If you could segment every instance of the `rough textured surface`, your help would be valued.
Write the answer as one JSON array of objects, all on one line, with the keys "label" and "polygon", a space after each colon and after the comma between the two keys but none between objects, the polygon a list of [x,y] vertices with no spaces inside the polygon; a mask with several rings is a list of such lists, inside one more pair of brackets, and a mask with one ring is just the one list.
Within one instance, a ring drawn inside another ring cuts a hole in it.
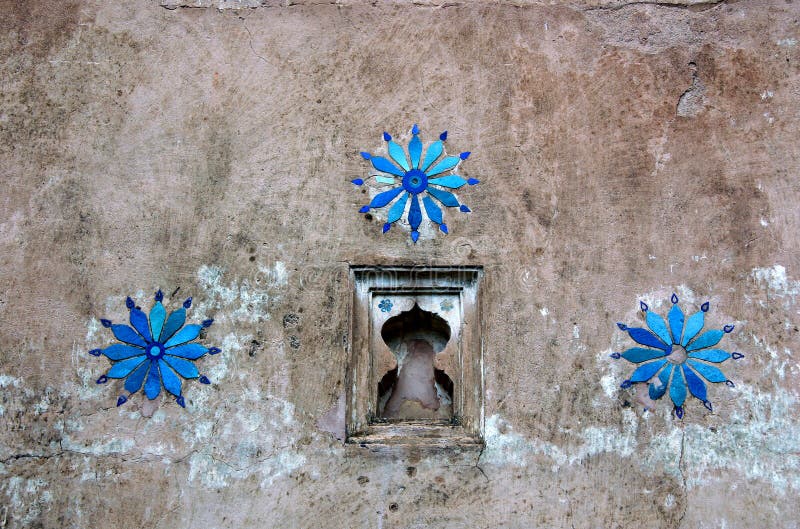
[{"label": "rough textured surface", "polygon": [[[800,277],[798,7],[793,2],[642,2],[499,3],[268,2],[256,9],[183,9],[170,2],[75,2],[4,2],[0,25],[0,173],[4,184],[0,212],[0,388],[0,524],[4,527],[391,527],[395,528],[572,527],[796,527],[800,524],[799,315]],[[484,268],[485,449],[384,455],[337,442],[348,351],[349,263],[483,264]],[[713,387],[714,414],[690,400],[683,422],[673,419],[667,401],[646,414],[618,384],[629,372],[607,354],[628,344],[613,322],[636,322],[640,298],[658,310],[673,290],[689,305],[711,300],[710,325],[738,324],[728,341],[747,358],[726,368],[737,388]],[[93,384],[107,362],[85,354],[108,340],[98,318],[124,319],[124,295],[149,296],[158,288],[196,298],[195,318],[216,317],[207,339],[225,351],[201,362],[215,385],[187,384],[187,410],[165,400],[150,417],[139,396],[117,409],[115,388]],[[483,182],[469,192],[472,216],[449,214],[450,233],[413,245],[401,228],[380,236],[380,221],[355,214],[364,197],[348,182],[369,170],[357,151],[378,149],[383,129],[402,135],[415,122],[432,134],[448,128],[451,148],[474,152],[463,172]],[[248,2],[196,2],[229,8]]]}]

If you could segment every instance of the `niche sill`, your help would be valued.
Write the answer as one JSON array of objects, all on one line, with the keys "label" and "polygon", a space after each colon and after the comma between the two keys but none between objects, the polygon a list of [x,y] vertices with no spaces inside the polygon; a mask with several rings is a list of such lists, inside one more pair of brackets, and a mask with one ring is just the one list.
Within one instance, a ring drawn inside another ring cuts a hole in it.
[{"label": "niche sill", "polygon": [[453,424],[449,421],[413,420],[404,420],[402,421],[389,421],[370,424],[366,432],[349,436],[347,442],[363,446],[388,447],[458,448],[481,448],[483,444],[480,438],[466,432],[462,426]]}]

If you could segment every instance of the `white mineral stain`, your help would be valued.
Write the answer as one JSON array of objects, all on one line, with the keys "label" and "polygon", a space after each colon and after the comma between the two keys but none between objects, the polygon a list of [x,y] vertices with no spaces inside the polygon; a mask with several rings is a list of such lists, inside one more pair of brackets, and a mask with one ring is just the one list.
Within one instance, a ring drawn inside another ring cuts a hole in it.
[{"label": "white mineral stain", "polygon": [[40,400],[32,406],[36,414],[40,414],[44,413],[50,408],[51,402],[51,398],[54,390],[50,387],[46,387],[42,393]]},{"label": "white mineral stain", "polygon": [[[614,351],[610,348],[596,353],[595,358],[597,367],[600,372],[611,371],[600,378],[600,384],[607,399],[614,399],[619,389],[619,385],[626,377],[623,371],[624,366],[621,361],[612,359],[610,356]],[[594,399],[593,405],[596,407],[601,406],[606,406],[609,404],[601,402],[602,398]]]},{"label": "white mineral stain", "polygon": [[[234,482],[256,476],[260,479],[262,486],[268,486],[281,477],[287,475],[306,464],[306,457],[292,448],[300,436],[300,426],[294,418],[294,406],[289,402],[268,394],[259,408],[242,409],[227,415],[227,421],[216,423],[218,430],[212,433],[216,443],[203,442],[211,438],[214,422],[201,422],[195,425],[194,438],[199,447],[189,458],[189,479],[211,489],[227,487]],[[220,455],[214,449],[215,445],[232,447]]]},{"label": "white mineral stain", "polygon": [[39,518],[43,512],[48,511],[52,502],[52,493],[48,490],[49,482],[40,478],[27,479],[17,476],[13,476],[1,486],[9,502],[8,513],[12,519],[20,522],[20,527],[27,527]]},{"label": "white mineral stain", "polygon": [[682,474],[679,465],[682,443],[683,447],[683,467],[687,488],[699,487],[708,482],[721,479],[720,472],[734,472],[750,480],[759,480],[770,484],[779,494],[784,494],[791,488],[795,493],[800,490],[800,426],[793,411],[797,409],[797,396],[779,388],[772,393],[764,392],[748,385],[738,384],[735,389],[737,406],[728,423],[714,431],[697,424],[685,424],[684,428],[674,427],[668,435],[655,437],[639,456],[644,465],[656,471],[660,468],[678,478]]},{"label": "white mineral stain", "polygon": [[784,39],[780,39],[775,43],[779,46],[788,47],[793,47],[797,45],[797,40],[794,38],[785,38]]},{"label": "white mineral stain", "polygon": [[21,386],[22,382],[19,378],[8,375],[2,374],[0,377],[0,388],[4,389],[9,387],[13,387],[18,388]]},{"label": "white mineral stain", "polygon": [[239,337],[233,333],[229,333],[223,337],[218,346],[223,351],[219,354],[205,358],[201,366],[203,372],[215,383],[222,381],[227,374],[229,370],[230,365],[235,359],[243,347],[242,342],[245,342],[251,338],[249,335],[245,337]]},{"label": "white mineral stain", "polygon": [[198,319],[205,319],[213,309],[218,319],[234,322],[257,322],[270,319],[269,307],[279,298],[277,292],[288,284],[288,273],[284,263],[278,261],[271,267],[261,266],[253,279],[247,278],[224,282],[224,270],[216,265],[203,265],[197,272],[198,282],[204,295],[197,295],[194,316]]},{"label": "white mineral stain", "polygon": [[134,440],[129,438],[123,439],[119,439],[97,440],[87,445],[85,442],[73,441],[70,436],[65,434],[60,441],[61,447],[64,451],[89,455],[98,456],[129,453],[136,444]]},{"label": "white mineral stain", "polygon": [[771,267],[761,268],[754,268],[751,272],[751,276],[760,287],[769,289],[770,293],[778,296],[791,298],[792,305],[795,297],[800,293],[800,281],[790,280],[787,275],[785,267],[779,264],[776,264]]},{"label": "white mineral stain", "polygon": [[[641,465],[644,471],[669,474],[680,480],[685,480],[688,489],[703,486],[709,482],[724,479],[719,473],[734,472],[748,480],[759,480],[769,484],[780,494],[800,491],[800,427],[793,412],[798,406],[797,396],[779,388],[770,394],[750,386],[741,384],[735,388],[738,406],[731,415],[729,424],[714,431],[704,426],[687,422],[675,423],[668,411],[656,415],[648,414],[638,420],[633,410],[622,410],[623,428],[601,427],[587,427],[573,436],[583,442],[559,446],[535,439],[529,439],[515,432],[510,424],[496,414],[487,419],[485,435],[486,446],[481,462],[503,466],[526,466],[533,455],[545,455],[554,461],[554,471],[563,466],[579,463],[589,456],[601,453],[614,453],[624,458],[635,455],[636,459],[630,463]],[[637,444],[636,436],[638,421],[651,417],[674,424],[667,434],[655,436],[646,446]]]},{"label": "white mineral stain", "polygon": [[86,343],[92,343],[95,339],[95,338],[102,327],[99,320],[96,318],[92,317],[87,325]]},{"label": "white mineral stain", "polygon": [[561,447],[538,440],[530,440],[514,432],[512,426],[497,414],[490,417],[486,422],[485,437],[486,446],[483,453],[482,462],[498,465],[526,466],[530,458],[535,455],[544,455],[554,460],[554,468],[582,462],[586,457],[605,452],[613,452],[625,457],[632,455],[636,448],[637,416],[632,410],[623,410],[623,428],[599,427],[589,427],[584,429],[575,436],[581,443]]},{"label": "white mineral stain", "polygon": [[667,494],[665,498],[664,504],[665,508],[669,509],[673,507],[675,504],[675,500],[676,502],[675,496],[671,494]]}]

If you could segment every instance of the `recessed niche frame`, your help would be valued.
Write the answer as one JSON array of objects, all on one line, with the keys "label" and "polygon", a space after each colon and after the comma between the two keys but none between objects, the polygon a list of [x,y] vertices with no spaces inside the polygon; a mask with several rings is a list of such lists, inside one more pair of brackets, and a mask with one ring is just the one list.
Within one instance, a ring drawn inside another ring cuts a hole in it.
[{"label": "recessed niche frame", "polygon": [[[346,418],[347,442],[364,445],[457,446],[482,446],[484,423],[484,393],[480,281],[484,270],[479,266],[378,266],[360,265],[350,267],[353,296],[351,308],[350,355],[347,371],[347,401]],[[451,333],[445,343],[435,344],[434,368],[443,371],[452,382],[450,399],[452,408],[451,418],[405,419],[388,419],[381,416],[379,386],[387,373],[398,366],[398,358],[385,341],[382,330],[387,321],[412,310],[421,310],[445,321]]]}]

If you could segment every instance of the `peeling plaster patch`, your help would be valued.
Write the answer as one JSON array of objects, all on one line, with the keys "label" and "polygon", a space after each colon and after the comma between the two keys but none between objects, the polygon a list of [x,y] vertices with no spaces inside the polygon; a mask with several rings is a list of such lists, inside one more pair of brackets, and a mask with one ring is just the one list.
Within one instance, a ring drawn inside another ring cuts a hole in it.
[{"label": "peeling plaster patch", "polygon": [[778,46],[787,47],[795,47],[797,44],[797,40],[794,38],[785,38],[777,41],[776,43]]},{"label": "peeling plaster patch", "polygon": [[623,457],[631,456],[637,447],[636,435],[638,420],[633,410],[623,410],[623,429],[604,427],[587,427],[574,437],[583,439],[582,444],[569,445],[562,448],[555,445],[537,440],[530,440],[514,432],[512,427],[498,415],[493,415],[487,420],[485,437],[486,445],[482,459],[487,463],[501,466],[505,465],[526,466],[529,459],[535,455],[544,455],[554,461],[553,471],[556,471],[559,467],[582,462],[586,457],[606,452],[614,452]]},{"label": "peeling plaster patch", "polygon": [[204,293],[195,306],[195,317],[202,319],[206,318],[210,310],[220,311],[217,315],[220,320],[227,319],[237,322],[258,322],[270,319],[269,308],[278,298],[274,291],[285,287],[288,282],[288,273],[284,263],[278,261],[271,267],[260,267],[254,280],[246,278],[239,281],[235,280],[227,284],[223,283],[224,270],[217,265],[202,265],[197,274],[199,284]]},{"label": "peeling plaster patch", "polygon": [[730,423],[719,428],[715,432],[698,424],[686,424],[683,429],[676,426],[668,435],[654,438],[642,452],[641,457],[642,464],[656,472],[661,469],[679,479],[681,475],[679,464],[682,444],[687,488],[694,488],[719,479],[719,473],[733,471],[749,479],[759,480],[770,484],[778,493],[785,494],[788,488],[800,492],[800,423],[796,421],[797,397],[780,388],[773,393],[760,392],[751,386],[740,384],[736,387],[738,408],[731,414]]},{"label": "peeling plaster patch", "polygon": [[706,99],[705,94],[706,90],[704,84],[697,75],[697,66],[690,62],[690,67],[692,71],[692,82],[691,87],[686,90],[680,97],[676,109],[676,114],[680,117],[694,117],[704,110],[706,103]]}]

